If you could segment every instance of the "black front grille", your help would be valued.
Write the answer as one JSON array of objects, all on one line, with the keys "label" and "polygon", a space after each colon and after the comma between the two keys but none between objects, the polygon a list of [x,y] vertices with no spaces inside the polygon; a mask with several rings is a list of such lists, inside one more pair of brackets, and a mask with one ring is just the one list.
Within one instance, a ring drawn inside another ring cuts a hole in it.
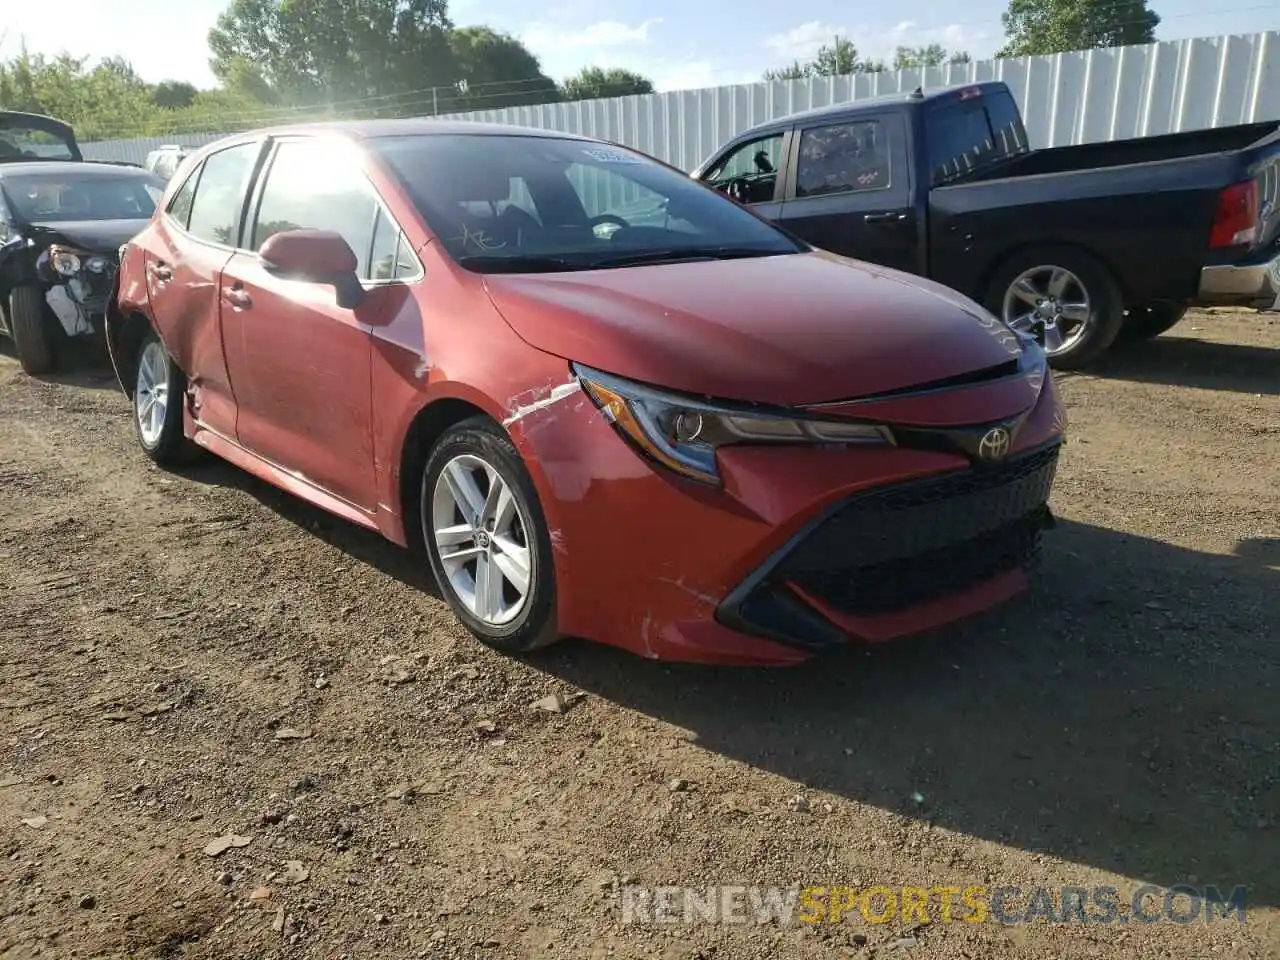
[{"label": "black front grille", "polygon": [[1058,458],[1057,445],[995,466],[979,466],[922,481],[882,489],[850,498],[806,537],[779,563],[769,578],[772,582],[790,581],[817,598],[849,613],[872,614],[900,609],[965,588],[1003,572],[1028,565],[1035,559]]}]

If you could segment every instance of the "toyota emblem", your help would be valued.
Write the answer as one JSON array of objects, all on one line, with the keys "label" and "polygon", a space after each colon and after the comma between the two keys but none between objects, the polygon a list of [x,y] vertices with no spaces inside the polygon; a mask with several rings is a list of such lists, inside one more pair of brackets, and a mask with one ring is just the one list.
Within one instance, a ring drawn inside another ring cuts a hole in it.
[{"label": "toyota emblem", "polygon": [[995,427],[988,431],[981,439],[978,446],[978,453],[981,460],[994,461],[1003,459],[1008,452],[1011,444],[1011,437],[1009,431],[1003,427]]}]

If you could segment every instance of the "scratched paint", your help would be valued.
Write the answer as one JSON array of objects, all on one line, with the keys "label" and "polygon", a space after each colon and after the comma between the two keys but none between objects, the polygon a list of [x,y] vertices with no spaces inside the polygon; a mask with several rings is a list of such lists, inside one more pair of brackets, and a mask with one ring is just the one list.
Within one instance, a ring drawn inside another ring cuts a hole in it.
[{"label": "scratched paint", "polygon": [[547,394],[527,404],[517,407],[503,422],[503,426],[508,427],[533,413],[546,408],[580,391],[581,387],[579,380],[575,378],[550,390]]}]

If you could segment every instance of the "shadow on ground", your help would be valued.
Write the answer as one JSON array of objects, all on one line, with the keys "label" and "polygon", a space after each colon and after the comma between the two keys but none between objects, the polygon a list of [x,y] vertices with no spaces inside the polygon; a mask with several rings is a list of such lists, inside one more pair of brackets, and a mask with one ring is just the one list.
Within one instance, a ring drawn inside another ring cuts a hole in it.
[{"label": "shadow on ground", "polygon": [[1084,372],[1099,377],[1157,384],[1180,385],[1202,389],[1280,396],[1280,349],[1210,341],[1184,336],[1167,336],[1149,340],[1119,342],[1095,365]]},{"label": "shadow on ground", "polygon": [[1090,526],[1063,521],[1054,535],[1033,592],[1006,607],[947,631],[870,650],[859,650],[787,671],[704,669],[643,663],[630,656],[587,644],[570,645],[537,662],[544,670],[609,700],[692,731],[701,747],[825,792],[923,819],[964,834],[1113,871],[1146,882],[1216,884],[1225,895],[1238,884],[1247,885],[1249,906],[1280,904],[1280,875],[1277,871],[1280,799],[1280,645],[1280,575],[1257,561],[1280,554],[1280,540],[1251,540],[1246,557],[1211,556]]},{"label": "shadow on ground", "polygon": [[[1234,557],[1209,555],[1101,528],[1060,520],[1031,593],[1009,605],[946,631],[871,649],[856,649],[789,670],[719,669],[657,664],[590,643],[567,642],[530,661],[532,665],[600,697],[692,731],[701,747],[819,790],[922,819],[971,836],[1062,858],[1156,884],[1216,884],[1224,895],[1243,883],[1250,906],[1279,905],[1280,713],[1280,572],[1280,539],[1260,538],[1244,542]],[[240,488],[290,522],[406,584],[437,594],[424,560],[208,457],[185,473],[194,481]]]},{"label": "shadow on ground", "polygon": [[250,496],[285,520],[321,539],[350,556],[413,588],[439,598],[439,592],[427,560],[386,540],[381,534],[347,522],[267,483],[212,455],[199,453],[193,462],[176,472],[193,482],[239,490]]},{"label": "shadow on ground", "polygon": [[[33,378],[42,382],[91,389],[121,390],[105,347],[97,344],[73,341],[64,345],[57,358],[58,368],[57,372]],[[0,355],[17,361],[12,340],[0,335]]]}]

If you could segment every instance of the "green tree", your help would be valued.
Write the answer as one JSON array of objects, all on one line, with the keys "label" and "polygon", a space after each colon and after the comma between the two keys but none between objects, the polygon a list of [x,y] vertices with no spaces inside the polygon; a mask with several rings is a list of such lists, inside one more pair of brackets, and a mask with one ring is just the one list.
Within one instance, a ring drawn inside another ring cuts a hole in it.
[{"label": "green tree", "polygon": [[620,68],[605,69],[593,66],[582,68],[578,74],[565,80],[560,87],[563,100],[572,101],[654,93],[654,86],[651,80],[635,72]]},{"label": "green tree", "polygon": [[555,82],[543,73],[538,59],[516,38],[484,26],[474,26],[452,30],[449,40],[455,67],[461,80],[465,81],[465,90],[459,102],[450,104],[450,110],[487,109],[552,102],[561,99]]},{"label": "green tree", "polygon": [[1155,30],[1161,18],[1149,8],[1147,0],[1009,0],[1009,7],[1002,17],[1006,38],[1006,44],[996,53],[996,57],[1011,57],[1150,43],[1155,41]]},{"label": "green tree", "polygon": [[935,43],[924,46],[916,47],[899,46],[896,51],[893,63],[893,70],[918,69],[936,67],[949,63],[959,64],[972,62],[968,52],[958,51],[949,51],[940,44]]},{"label": "green tree", "polygon": [[431,108],[430,88],[452,88],[458,78],[450,43],[446,0],[233,0],[208,34],[213,73],[227,83],[238,61],[259,65],[263,79],[287,102],[303,106],[359,108],[365,113],[393,116],[425,112]]},{"label": "green tree", "polygon": [[195,100],[198,90],[194,85],[179,81],[165,81],[156,85],[151,94],[151,102],[162,108],[169,109],[178,109],[191,106]]},{"label": "green tree", "polygon": [[767,81],[787,80],[884,71],[885,63],[861,57],[857,48],[850,40],[836,36],[831,44],[823,45],[812,59],[807,61],[794,61],[791,65],[778,69],[766,71],[763,78]]}]

